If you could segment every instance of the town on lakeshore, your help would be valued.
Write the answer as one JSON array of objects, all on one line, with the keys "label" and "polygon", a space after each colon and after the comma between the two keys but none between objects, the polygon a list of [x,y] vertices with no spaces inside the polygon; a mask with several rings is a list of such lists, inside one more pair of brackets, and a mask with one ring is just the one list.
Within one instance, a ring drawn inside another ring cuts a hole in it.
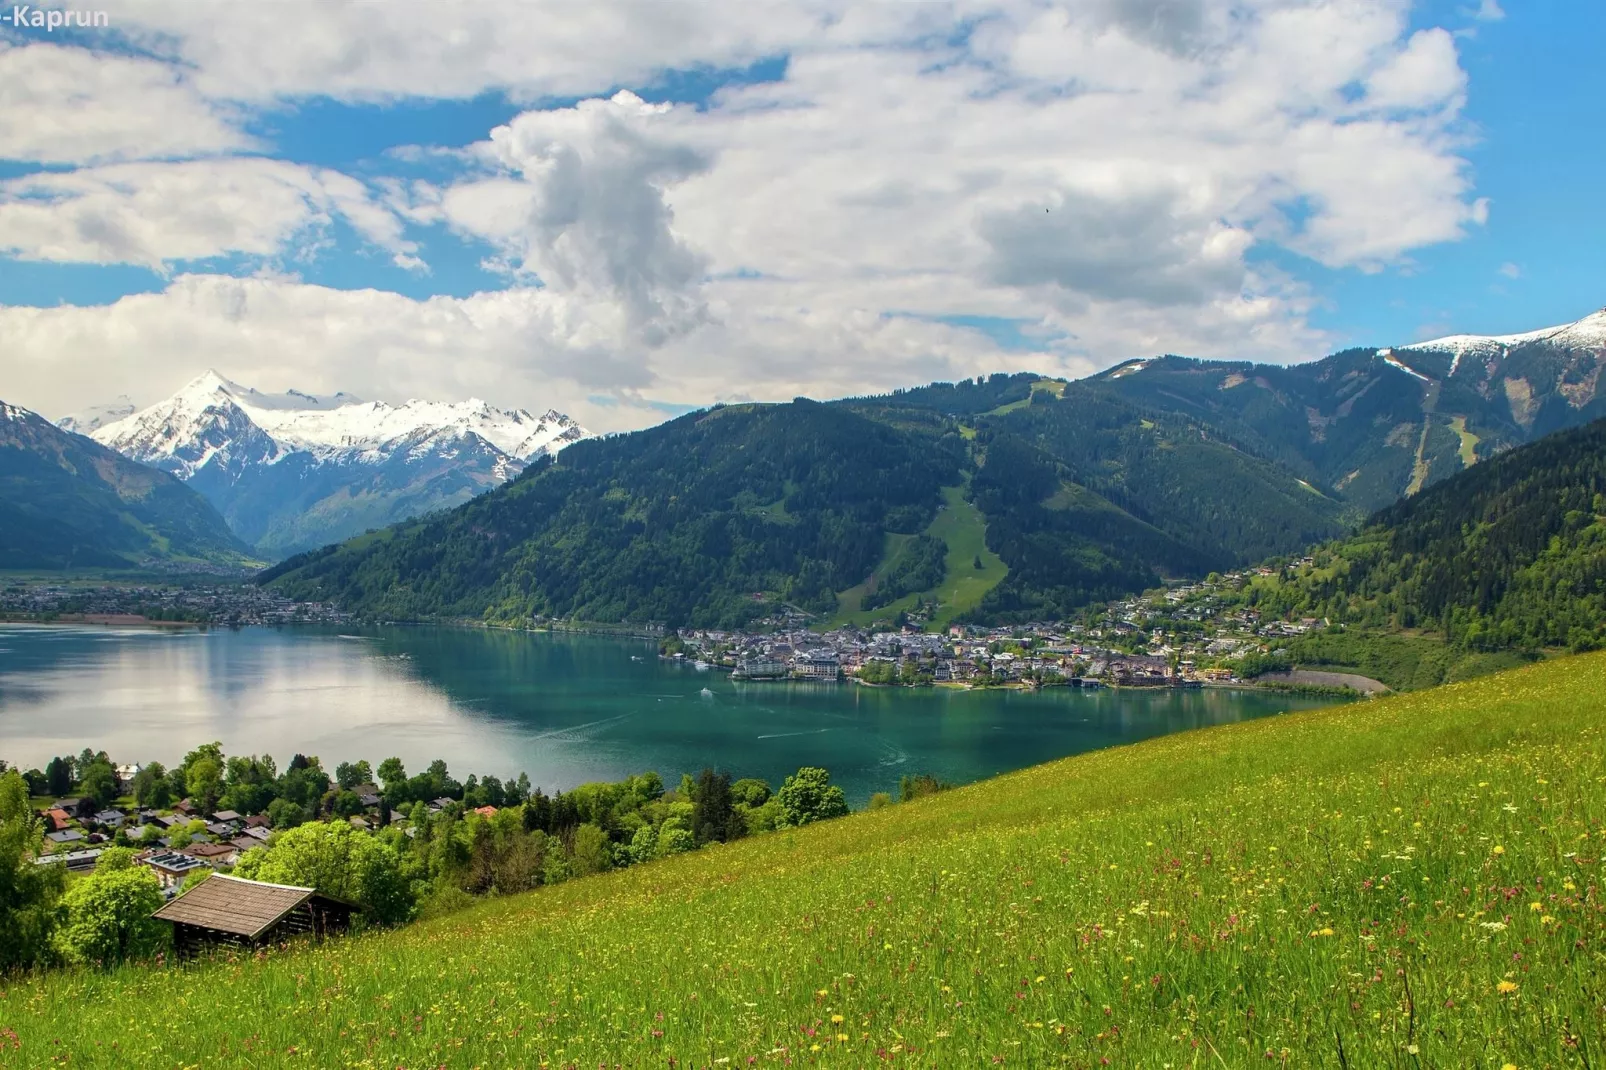
[{"label": "town on lakeshore", "polygon": [[[1209,577],[1093,608],[1074,621],[1039,622],[1008,626],[952,624],[940,631],[929,631],[929,610],[906,614],[882,627],[814,629],[808,615],[787,607],[744,630],[682,629],[660,643],[661,657],[707,669],[723,669],[739,680],[849,680],[874,685],[987,687],[1214,686],[1268,686],[1321,692],[1371,694],[1389,688],[1360,674],[1291,670],[1275,658],[1280,643],[1331,625],[1320,618],[1279,618],[1242,603],[1236,596],[1256,577],[1277,577],[1280,568],[1266,566]],[[1285,567],[1309,568],[1314,560],[1305,557]]]},{"label": "town on lakeshore", "polygon": [[[659,625],[608,625],[533,619],[530,628],[660,637],[660,657],[700,668],[728,671],[734,680],[849,680],[873,686],[1038,687],[1148,686],[1153,687],[1260,686],[1339,694],[1373,694],[1389,688],[1361,675],[1296,670],[1276,659],[1279,644],[1331,625],[1318,618],[1280,617],[1245,603],[1244,592],[1253,581],[1311,568],[1308,558],[1220,574],[1090,608],[1075,620],[996,626],[956,623],[932,631],[935,606],[923,605],[868,627],[823,627],[815,617],[785,604],[741,630],[686,628],[670,631]],[[163,626],[210,625],[234,626],[350,623],[354,616],[324,602],[298,602],[251,583],[208,583],[195,585],[28,582],[18,580],[0,588],[0,621]]]}]

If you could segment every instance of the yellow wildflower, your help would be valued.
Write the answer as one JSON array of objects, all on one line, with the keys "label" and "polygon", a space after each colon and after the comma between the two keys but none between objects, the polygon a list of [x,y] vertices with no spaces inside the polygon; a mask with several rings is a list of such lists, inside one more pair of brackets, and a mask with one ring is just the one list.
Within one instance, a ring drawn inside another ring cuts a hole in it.
[{"label": "yellow wildflower", "polygon": [[1519,986],[1515,982],[1508,980],[1501,980],[1497,985],[1497,991],[1502,994],[1509,994],[1517,991]]}]

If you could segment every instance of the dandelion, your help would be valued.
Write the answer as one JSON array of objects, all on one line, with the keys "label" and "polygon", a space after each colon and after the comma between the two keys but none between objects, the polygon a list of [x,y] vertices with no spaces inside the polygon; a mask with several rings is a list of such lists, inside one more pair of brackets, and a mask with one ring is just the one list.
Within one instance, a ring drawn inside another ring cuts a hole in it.
[{"label": "dandelion", "polygon": [[1497,991],[1501,994],[1510,994],[1516,992],[1519,987],[1517,983],[1509,980],[1501,980],[1496,987]]},{"label": "dandelion", "polygon": [[1496,856],[1504,855],[1506,849],[1501,845],[1495,845],[1492,849],[1492,854]]}]

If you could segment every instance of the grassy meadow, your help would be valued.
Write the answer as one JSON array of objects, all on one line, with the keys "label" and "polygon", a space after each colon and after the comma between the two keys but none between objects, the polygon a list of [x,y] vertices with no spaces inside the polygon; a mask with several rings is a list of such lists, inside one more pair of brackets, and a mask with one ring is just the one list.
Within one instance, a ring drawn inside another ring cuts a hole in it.
[{"label": "grassy meadow", "polygon": [[1052,763],[918,801],[552,887],[391,932],[233,961],[12,978],[0,996],[0,1063],[7,1066],[494,1067],[959,1066],[1196,1067],[1586,1067],[1606,1064],[1601,854],[1606,814],[1606,653],[1557,660],[1434,690],[1178,735]]},{"label": "grassy meadow", "polygon": [[[835,627],[847,624],[866,626],[876,619],[888,620],[924,601],[938,600],[941,608],[930,624],[940,628],[979,605],[986,593],[1005,578],[1009,567],[985,545],[985,519],[975,505],[964,497],[964,486],[943,487],[945,506],[923,533],[941,539],[946,545],[944,581],[935,588],[910,594],[875,610],[860,610],[869,581],[839,593],[839,610],[824,627]],[[886,550],[876,572],[883,572],[910,537],[888,533]],[[983,568],[974,568],[979,557]]]}]

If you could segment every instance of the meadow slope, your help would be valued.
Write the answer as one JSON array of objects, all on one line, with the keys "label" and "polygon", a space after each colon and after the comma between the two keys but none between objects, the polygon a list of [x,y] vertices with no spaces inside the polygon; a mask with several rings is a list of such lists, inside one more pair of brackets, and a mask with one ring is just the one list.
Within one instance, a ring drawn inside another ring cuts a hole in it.
[{"label": "meadow slope", "polygon": [[1606,1060],[1600,859],[1606,804],[1606,653],[1550,662],[1421,693],[1184,734],[1048,764],[905,805],[556,886],[394,932],[237,961],[14,979],[0,996],[0,1062],[8,1066],[598,1066],[1142,1066],[1527,1067],[1600,1065]]}]

